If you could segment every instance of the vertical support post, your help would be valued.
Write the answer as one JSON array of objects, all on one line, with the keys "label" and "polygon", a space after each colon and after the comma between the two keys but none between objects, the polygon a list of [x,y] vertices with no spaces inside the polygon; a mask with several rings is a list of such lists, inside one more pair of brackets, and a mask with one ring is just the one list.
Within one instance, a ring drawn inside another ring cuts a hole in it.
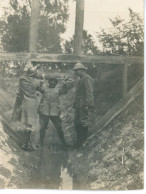
[{"label": "vertical support post", "polygon": [[127,97],[128,83],[128,64],[126,64],[128,63],[124,64],[123,69],[123,98],[125,99]]},{"label": "vertical support post", "polygon": [[74,44],[74,54],[81,55],[82,51],[82,42],[83,32],[84,16],[84,0],[76,0],[76,13],[75,28]]},{"label": "vertical support post", "polygon": [[40,5],[40,0],[31,0],[32,4],[31,5],[31,17],[30,28],[30,32],[29,47],[29,51],[30,53],[35,52],[37,52],[38,35],[38,29],[39,21]]}]

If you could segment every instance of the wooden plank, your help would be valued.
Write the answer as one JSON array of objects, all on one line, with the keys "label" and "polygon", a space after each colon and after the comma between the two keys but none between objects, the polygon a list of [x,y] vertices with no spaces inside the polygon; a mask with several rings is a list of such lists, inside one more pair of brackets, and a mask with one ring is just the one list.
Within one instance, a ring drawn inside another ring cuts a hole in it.
[{"label": "wooden plank", "polygon": [[128,82],[127,78],[128,80],[128,64],[124,64],[123,67],[123,98],[126,98],[127,94]]},{"label": "wooden plank", "polygon": [[82,56],[74,55],[56,54],[52,54],[26,53],[0,53],[0,61],[4,61],[5,60],[7,61],[12,60],[25,61],[29,59],[32,61],[41,62],[61,62],[74,63],[78,62],[87,63],[101,64],[126,64],[124,63],[131,64],[143,64],[144,58],[142,57],[133,57],[115,56],[94,56],[80,55]]},{"label": "wooden plank", "polygon": [[140,57],[134,56],[132,57],[125,57],[125,63],[128,64],[137,64],[139,60],[139,63],[144,64],[144,57]]},{"label": "wooden plank", "polygon": [[107,126],[111,121],[125,109],[135,98],[143,92],[144,79],[143,78],[128,92],[127,97],[128,98],[122,99],[112,108],[101,118],[100,119],[95,121],[95,123],[93,127],[89,129],[89,139],[93,137],[96,134],[94,133],[98,133],[101,132],[103,128]]},{"label": "wooden plank", "polygon": [[31,17],[30,28],[30,32],[29,47],[29,51],[32,52],[37,52],[38,36],[38,31],[39,19],[39,15],[40,11],[39,10],[40,4],[40,0],[32,0],[31,3],[32,1],[31,8]]},{"label": "wooden plank", "polygon": [[81,55],[82,53],[82,42],[83,32],[84,16],[84,0],[76,0],[76,13],[75,26],[75,30],[74,45],[74,54],[76,54]]},{"label": "wooden plank", "polygon": [[21,60],[19,61],[25,61],[31,57],[31,55],[27,53],[0,53],[0,61],[10,61],[17,60],[15,61],[19,60],[17,61]]}]

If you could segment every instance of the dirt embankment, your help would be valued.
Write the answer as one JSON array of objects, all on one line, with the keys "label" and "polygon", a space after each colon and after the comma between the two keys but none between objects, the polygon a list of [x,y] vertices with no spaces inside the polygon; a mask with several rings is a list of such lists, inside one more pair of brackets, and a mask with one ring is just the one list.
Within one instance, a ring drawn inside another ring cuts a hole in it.
[{"label": "dirt embankment", "polygon": [[[58,184],[61,184],[61,169],[63,168],[67,169],[67,173],[72,177],[72,189],[78,189],[115,190],[142,189],[144,177],[143,171],[144,155],[144,133],[143,102],[143,96],[141,95],[133,102],[118,116],[106,127],[99,133],[94,134],[88,141],[88,144],[80,149],[72,151],[55,150],[55,152],[50,152],[49,143],[49,138],[60,145],[57,138],[57,141],[51,137],[56,137],[56,133],[51,136],[49,132],[44,149],[31,153],[22,151],[19,147],[19,142],[21,141],[20,134],[15,128],[9,128],[1,122],[0,129],[0,188],[27,188],[29,182],[33,188],[32,182],[31,182],[36,171],[39,172],[43,169],[43,173],[48,175],[47,184],[53,185],[51,184],[54,179],[58,181],[55,186],[42,187],[38,184],[38,188],[60,188]],[[61,97],[62,103],[62,112],[63,128],[67,142],[70,143],[74,143],[75,138],[75,134],[73,130],[73,111],[71,107],[74,91],[70,91],[69,95]],[[1,97],[1,116],[8,120],[8,124],[12,125],[9,122],[14,100],[14,96],[9,96],[7,99],[7,93],[0,91]],[[93,114],[94,117],[99,117],[102,115],[97,115],[95,110]]]},{"label": "dirt embankment", "polygon": [[81,189],[88,188],[86,189],[107,190],[130,190],[143,189],[144,173],[144,132],[143,101],[143,96],[141,95],[133,102],[118,116],[106,127],[99,133],[93,135],[88,141],[88,145],[70,154],[71,162],[74,170],[73,174],[76,179],[76,183],[73,187],[77,189],[79,188]]},{"label": "dirt embankment", "polygon": [[0,188],[21,188],[22,186],[26,181],[30,175],[32,168],[34,168],[36,161],[34,164],[34,160],[33,158],[37,159],[29,154],[31,153],[24,152],[20,149],[19,145],[22,139],[23,139],[23,135],[17,132],[19,131],[14,127],[10,121],[11,119],[12,111],[15,99],[15,97],[14,93],[16,93],[16,91],[14,91],[10,93],[7,92],[2,89],[0,89],[0,139]]}]

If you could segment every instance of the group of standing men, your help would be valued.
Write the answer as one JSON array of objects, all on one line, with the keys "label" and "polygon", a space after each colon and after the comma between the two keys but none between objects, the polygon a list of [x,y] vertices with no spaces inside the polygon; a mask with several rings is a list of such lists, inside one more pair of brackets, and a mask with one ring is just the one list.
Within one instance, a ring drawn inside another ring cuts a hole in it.
[{"label": "group of standing men", "polygon": [[[76,63],[73,69],[75,73],[79,78],[76,88],[75,98],[73,106],[74,110],[75,108],[74,122],[76,133],[77,138],[75,145],[68,145],[65,140],[64,135],[62,128],[62,122],[60,117],[61,111],[59,106],[60,102],[59,99],[60,95],[65,94],[74,86],[74,81],[69,79],[65,80],[62,84],[58,84],[58,79],[55,77],[50,77],[48,80],[48,84],[46,85],[43,84],[42,80],[36,79],[37,75],[37,70],[32,67],[27,70],[26,74],[19,78],[19,92],[17,98],[21,98],[21,106],[22,112],[21,117],[21,121],[25,126],[25,140],[24,144],[22,144],[21,148],[27,151],[31,151],[36,150],[39,144],[43,146],[46,130],[50,119],[57,131],[57,133],[62,143],[63,148],[71,150],[81,147],[83,143],[87,140],[88,130],[88,122],[89,114],[94,106],[93,89],[93,81],[91,77],[86,73],[86,69],[84,65],[80,63]],[[36,94],[36,91],[43,93],[39,104],[38,98]]]}]

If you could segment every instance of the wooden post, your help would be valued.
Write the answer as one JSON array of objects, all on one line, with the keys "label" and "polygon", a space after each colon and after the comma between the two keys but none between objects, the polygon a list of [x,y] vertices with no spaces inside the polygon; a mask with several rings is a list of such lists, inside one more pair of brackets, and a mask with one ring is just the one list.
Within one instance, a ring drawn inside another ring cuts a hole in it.
[{"label": "wooden post", "polygon": [[124,64],[123,69],[123,98],[126,98],[127,97],[128,83],[128,64],[126,64],[128,63]]},{"label": "wooden post", "polygon": [[30,53],[35,52],[37,52],[38,36],[38,29],[39,21],[39,17],[40,9],[39,11],[40,5],[40,0],[32,0],[31,3],[32,1],[31,8],[31,15],[30,30],[30,34],[29,47],[29,51]]},{"label": "wooden post", "polygon": [[75,29],[74,44],[74,54],[81,55],[82,53],[82,43],[83,31],[84,15],[84,0],[76,0],[76,14]]}]

